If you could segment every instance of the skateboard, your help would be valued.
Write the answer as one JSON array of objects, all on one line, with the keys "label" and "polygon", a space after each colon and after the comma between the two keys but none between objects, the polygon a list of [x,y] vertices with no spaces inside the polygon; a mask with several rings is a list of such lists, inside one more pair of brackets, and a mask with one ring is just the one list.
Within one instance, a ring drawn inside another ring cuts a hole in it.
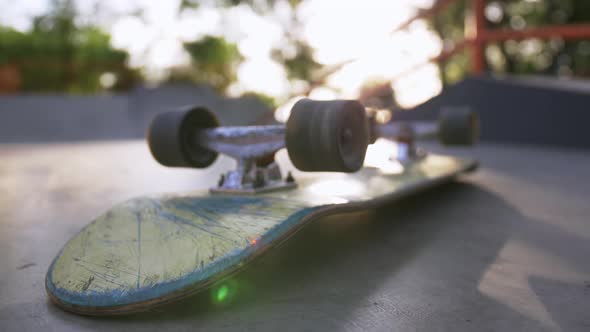
[{"label": "skateboard", "polygon": [[[437,123],[378,124],[358,102],[302,100],[295,105],[286,126],[219,127],[213,113],[200,107],[165,113],[155,118],[148,134],[149,145],[155,159],[164,165],[176,167],[208,167],[220,152],[236,158],[237,167],[221,176],[216,187],[205,190],[135,198],[115,206],[99,216],[68,241],[52,262],[46,276],[46,290],[51,302],[68,311],[86,315],[116,315],[142,311],[201,292],[238,271],[266,251],[277,246],[307,224],[323,216],[352,212],[394,202],[408,196],[448,182],[478,166],[475,160],[426,153],[415,146],[418,138],[436,134],[447,144],[473,144],[477,134],[477,119],[474,113],[460,109],[446,115]],[[274,153],[283,147],[287,148],[289,158],[296,170],[284,174],[279,167],[290,162],[276,163]],[[221,289],[217,297],[225,297],[227,290]]]}]

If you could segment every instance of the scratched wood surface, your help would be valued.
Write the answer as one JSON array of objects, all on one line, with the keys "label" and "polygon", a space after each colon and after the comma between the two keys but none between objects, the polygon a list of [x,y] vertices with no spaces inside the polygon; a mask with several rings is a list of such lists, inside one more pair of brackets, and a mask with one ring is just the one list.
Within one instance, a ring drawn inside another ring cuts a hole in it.
[{"label": "scratched wood surface", "polygon": [[338,213],[391,201],[451,179],[458,174],[474,167],[474,161],[437,155],[430,155],[419,162],[404,166],[387,160],[371,165],[352,175],[335,173],[298,174],[298,188],[291,190],[252,196],[211,195],[206,191],[139,197],[117,205],[97,218],[84,228],[66,244],[53,261],[46,276],[46,289],[51,299],[64,309],[85,314],[117,314],[144,310],[152,306],[185,297],[204,288],[238,270],[249,261],[286,238],[305,224],[322,215]]}]

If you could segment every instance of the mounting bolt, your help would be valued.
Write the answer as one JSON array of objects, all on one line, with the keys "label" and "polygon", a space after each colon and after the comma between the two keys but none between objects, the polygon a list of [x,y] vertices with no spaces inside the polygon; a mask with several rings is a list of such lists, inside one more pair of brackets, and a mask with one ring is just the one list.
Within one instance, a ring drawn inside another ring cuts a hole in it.
[{"label": "mounting bolt", "polygon": [[264,174],[262,170],[256,170],[254,182],[253,180],[253,187],[255,188],[259,188],[264,186],[265,185],[265,181]]},{"label": "mounting bolt", "polygon": [[288,173],[285,179],[286,184],[287,183],[291,183],[295,182],[295,180],[293,176],[292,175],[291,171],[288,171]]}]

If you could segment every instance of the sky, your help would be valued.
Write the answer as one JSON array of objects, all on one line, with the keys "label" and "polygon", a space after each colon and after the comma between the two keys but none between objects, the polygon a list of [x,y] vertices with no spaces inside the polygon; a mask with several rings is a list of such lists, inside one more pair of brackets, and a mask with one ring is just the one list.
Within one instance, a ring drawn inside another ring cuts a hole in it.
[{"label": "sky", "polygon": [[[196,10],[186,10],[179,17],[178,12],[179,0],[156,1],[152,0],[75,0],[84,20],[98,24],[111,33],[113,46],[129,51],[131,55],[131,65],[147,68],[148,75],[154,79],[160,78],[167,68],[188,62],[189,58],[182,48],[182,42],[199,39],[207,34],[221,36],[237,44],[245,59],[238,70],[238,82],[229,89],[230,94],[236,95],[246,91],[255,91],[282,98],[288,95],[291,89],[283,67],[271,59],[271,50],[284,42],[284,27],[292,10],[287,6],[278,6],[275,11],[263,17],[246,6],[240,6],[221,9],[212,6],[215,1],[206,1]],[[437,37],[428,30],[425,22],[417,21],[407,31],[391,34],[392,30],[414,14],[417,8],[430,6],[432,0],[306,0],[297,10],[296,14],[302,23],[303,30],[294,32],[309,42],[314,49],[318,61],[326,65],[333,65],[348,60],[355,59],[328,79],[328,88],[322,88],[312,92],[311,96],[318,99],[343,98],[355,98],[362,84],[371,80],[389,80],[438,54],[442,46]],[[395,80],[392,84],[399,103],[403,106],[409,107],[425,101],[440,91],[441,87],[436,66],[426,64],[413,73]],[[30,28],[30,17],[43,13],[51,0],[28,0],[14,1],[0,0],[0,23],[24,31]],[[139,9],[143,10],[144,20],[129,14]]]}]

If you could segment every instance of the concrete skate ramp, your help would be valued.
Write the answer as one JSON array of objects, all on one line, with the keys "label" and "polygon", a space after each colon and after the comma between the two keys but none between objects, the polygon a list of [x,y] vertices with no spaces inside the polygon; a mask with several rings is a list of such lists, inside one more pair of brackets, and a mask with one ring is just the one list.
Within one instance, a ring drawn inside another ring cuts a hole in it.
[{"label": "concrete skate ramp", "polygon": [[503,78],[481,77],[472,77],[446,88],[443,93],[407,112],[399,112],[393,117],[397,119],[435,119],[440,109],[445,107],[468,106],[480,114],[481,122],[481,140],[490,142],[550,145],[584,148],[590,148],[590,132],[587,127],[590,122],[590,81],[580,80],[563,80],[538,77],[526,78],[507,77]]},{"label": "concrete skate ramp", "polygon": [[203,86],[190,86],[178,85],[153,88],[138,88],[127,94],[109,94],[93,96],[75,96],[56,94],[51,95],[29,94],[10,96],[0,96],[0,142],[48,142],[71,141],[103,140],[143,138],[152,118],[158,113],[188,105],[199,105],[208,107],[215,112],[223,125],[252,125],[269,118],[270,110],[267,106],[254,97],[226,98],[218,95],[210,88]]}]

